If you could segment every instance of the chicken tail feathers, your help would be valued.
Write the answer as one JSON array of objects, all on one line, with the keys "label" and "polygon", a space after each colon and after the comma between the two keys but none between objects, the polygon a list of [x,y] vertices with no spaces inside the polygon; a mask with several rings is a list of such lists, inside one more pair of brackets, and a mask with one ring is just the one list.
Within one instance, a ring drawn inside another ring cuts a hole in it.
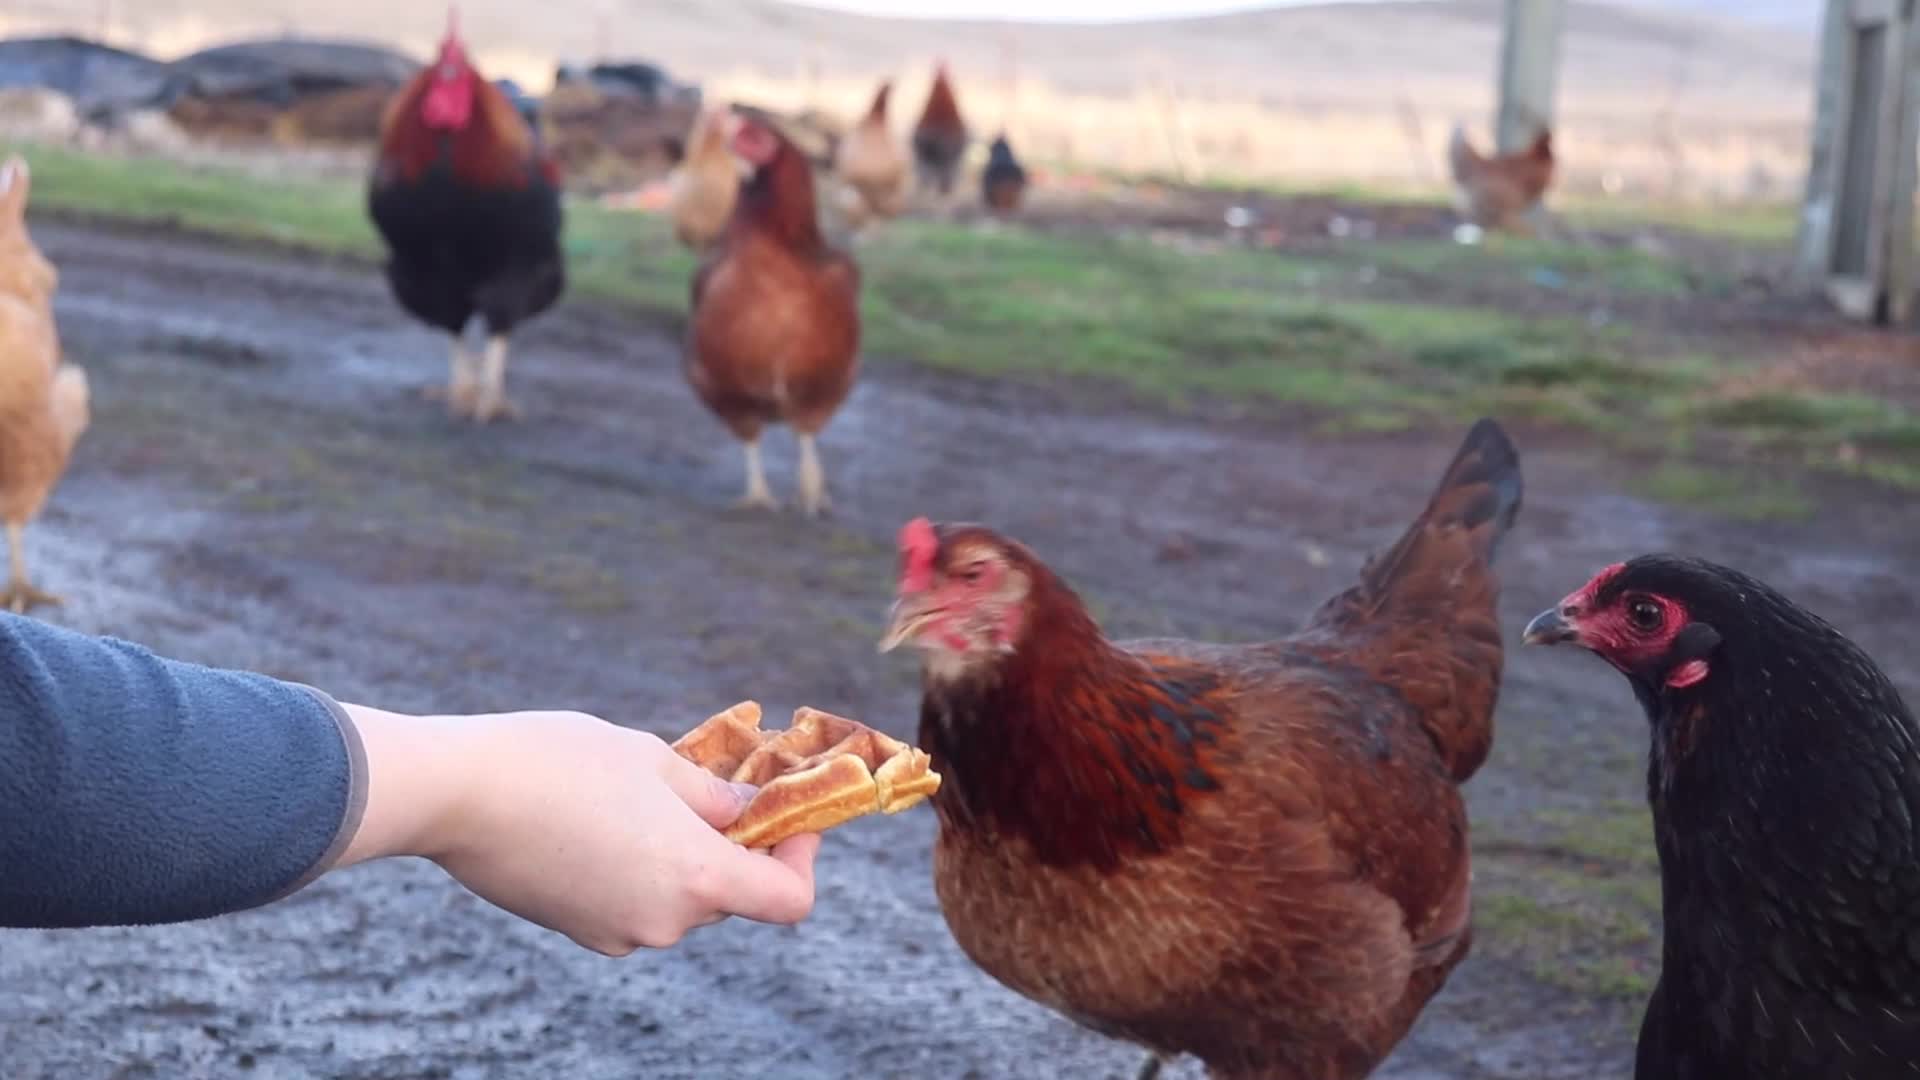
[{"label": "chicken tail feathers", "polygon": [[1375,677],[1395,687],[1417,710],[1454,778],[1466,779],[1483,763],[1491,742],[1491,717],[1502,668],[1502,646],[1496,611],[1498,582],[1490,567],[1501,540],[1516,519],[1523,498],[1519,453],[1499,425],[1484,418],[1472,427],[1423,512],[1393,545],[1368,562],[1355,586],[1329,601],[1312,621],[1315,628],[1339,641],[1344,654],[1360,659]]},{"label": "chicken tail feathers", "polygon": [[1482,560],[1491,565],[1501,541],[1516,520],[1522,499],[1523,487],[1518,450],[1501,427],[1494,421],[1484,417],[1473,425],[1442,479],[1423,517],[1426,522],[1454,524],[1474,534]]},{"label": "chicken tail feathers", "polygon": [[1464,559],[1481,571],[1491,566],[1500,542],[1517,517],[1522,498],[1522,482],[1518,451],[1500,426],[1491,419],[1481,419],[1472,427],[1444,474],[1425,510],[1393,546],[1371,560],[1362,571],[1359,593],[1370,601],[1366,606],[1371,615],[1390,605],[1404,578],[1426,572],[1436,575],[1438,580],[1451,581],[1466,567],[1458,564]]}]

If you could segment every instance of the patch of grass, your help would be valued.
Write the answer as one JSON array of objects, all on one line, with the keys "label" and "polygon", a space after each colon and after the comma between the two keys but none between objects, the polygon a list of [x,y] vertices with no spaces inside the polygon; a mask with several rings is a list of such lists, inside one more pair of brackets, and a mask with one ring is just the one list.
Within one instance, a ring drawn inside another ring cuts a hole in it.
[{"label": "patch of grass", "polygon": [[[1353,248],[1322,256],[1289,255],[1130,233],[1053,235],[1015,228],[904,221],[870,233],[856,247],[862,265],[865,353],[877,363],[904,361],[981,376],[1025,380],[1061,394],[1113,389],[1177,409],[1204,402],[1306,408],[1328,429],[1390,431],[1488,413],[1588,431],[1621,445],[1678,455],[1691,449],[1696,431],[1719,431],[1751,442],[1805,451],[1808,459],[1892,483],[1920,486],[1920,417],[1879,401],[1846,395],[1726,394],[1743,367],[1716,356],[1664,354],[1623,324],[1595,326],[1576,316],[1515,314],[1482,305],[1352,299]],[[357,182],[291,178],[268,180],[235,171],[35,149],[36,201],[41,207],[184,225],[195,230],[373,259],[380,253]],[[664,218],[569,202],[566,243],[574,292],[672,325],[685,320],[693,258],[671,238]],[[1588,293],[1674,293],[1689,287],[1683,266],[1632,251],[1576,249],[1505,238],[1491,249],[1469,250],[1447,243],[1370,243],[1363,257],[1434,275],[1526,275],[1545,268]],[[1804,497],[1674,465],[1645,479],[1642,489],[1655,497],[1707,505],[1746,517],[1792,517],[1807,511]],[[513,487],[462,472],[462,494],[482,505],[501,504]]]},{"label": "patch of grass", "polygon": [[33,201],[35,208],[106,214],[146,222],[165,223],[242,238],[297,245],[332,252],[371,257],[378,253],[378,241],[366,216],[362,192],[348,185],[294,175],[265,180],[223,169],[194,167],[172,162],[95,156],[41,146],[25,150],[33,171]]},{"label": "patch of grass", "polygon": [[1484,867],[1487,881],[1475,901],[1476,946],[1519,961],[1544,982],[1587,996],[1637,1002],[1646,998],[1658,970],[1658,933],[1661,897],[1650,815],[1644,803],[1620,801],[1580,813],[1560,812],[1542,816],[1543,835],[1530,844],[1499,843],[1481,829],[1476,867]]},{"label": "patch of grass", "polygon": [[[904,222],[869,236],[857,249],[865,271],[864,328],[869,354],[984,375],[1114,383],[1148,398],[1180,406],[1197,397],[1276,402],[1366,414],[1371,427],[1391,427],[1446,407],[1446,385],[1396,379],[1408,348],[1434,337],[1486,331],[1490,324],[1556,336],[1561,330],[1439,306],[1318,301],[1307,286],[1325,263],[1236,249],[1198,250],[1132,235],[1055,237],[1025,231]],[[230,171],[35,149],[38,199],[47,207],[152,221],[170,221],[209,232],[363,257],[379,251],[356,184],[315,180],[272,182]],[[693,259],[673,242],[661,218],[572,203],[567,210],[569,270],[577,292],[667,319],[683,319]]]},{"label": "patch of grass", "polygon": [[1651,812],[1643,802],[1616,801],[1591,812],[1579,813],[1557,811],[1541,814],[1541,821],[1553,829],[1556,844],[1562,849],[1578,856],[1652,874],[1657,871],[1658,859],[1653,837]]},{"label": "patch of grass", "polygon": [[1695,420],[1773,438],[1863,441],[1898,448],[1920,448],[1920,418],[1894,405],[1865,395],[1767,391],[1698,402],[1690,415]]},{"label": "patch of grass", "polygon": [[1716,282],[1674,259],[1620,247],[1611,248],[1557,243],[1542,239],[1496,235],[1484,243],[1470,246],[1447,240],[1376,242],[1352,246],[1348,258],[1415,275],[1539,289],[1635,293],[1668,296],[1688,295]]},{"label": "patch of grass", "polygon": [[1621,913],[1587,909],[1577,904],[1510,892],[1495,892],[1475,898],[1476,937],[1498,955],[1523,957],[1532,975],[1546,983],[1584,996],[1640,1000],[1650,993],[1657,970],[1644,959],[1624,953],[1633,947],[1644,949],[1652,935],[1645,923]]},{"label": "patch of grass", "polygon": [[1789,204],[1702,204],[1627,202],[1595,198],[1554,198],[1554,209],[1576,224],[1605,228],[1650,224],[1685,230],[1729,241],[1760,246],[1777,246],[1792,242],[1797,226],[1797,208]]},{"label": "patch of grass", "polygon": [[1706,510],[1745,520],[1803,520],[1812,515],[1814,507],[1811,499],[1792,483],[1726,471],[1666,462],[1637,479],[1633,485],[1639,493],[1648,498]]},{"label": "patch of grass", "polygon": [[1794,391],[1768,390],[1707,397],[1683,402],[1677,411],[1684,422],[1732,432],[1759,446],[1798,450],[1811,465],[1862,475],[1903,488],[1920,489],[1920,414],[1888,401],[1857,394],[1840,394],[1809,390]]}]

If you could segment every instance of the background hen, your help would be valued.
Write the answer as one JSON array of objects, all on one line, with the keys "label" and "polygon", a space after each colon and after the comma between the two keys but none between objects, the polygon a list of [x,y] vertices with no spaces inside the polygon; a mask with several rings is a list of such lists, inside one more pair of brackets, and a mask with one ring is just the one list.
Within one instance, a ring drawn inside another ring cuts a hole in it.
[{"label": "background hen", "polygon": [[922,113],[912,133],[912,145],[919,184],[921,191],[933,190],[943,197],[950,194],[968,145],[969,134],[959,109],[946,64],[941,63],[937,67]]},{"label": "background hen", "polygon": [[1003,214],[1010,213],[1017,209],[1025,192],[1028,181],[1027,172],[1014,155],[1009,141],[1004,133],[997,136],[990,146],[988,162],[982,172],[982,200],[989,209]]},{"label": "background hen", "polygon": [[1459,210],[1469,220],[1486,228],[1522,228],[1522,218],[1539,204],[1552,179],[1555,165],[1550,131],[1542,130],[1524,150],[1490,158],[1474,148],[1463,129],[1456,126],[1449,140],[1449,164]]},{"label": "background hen", "polygon": [[9,580],[0,594],[0,605],[19,614],[41,604],[60,604],[60,599],[31,585],[25,566],[24,530],[38,513],[65,470],[72,449],[89,422],[89,386],[83,370],[62,363],[51,301],[58,284],[57,272],[33,244],[24,217],[30,186],[27,162],[15,155],[0,166],[0,522],[4,523],[10,553]]},{"label": "background hen", "polygon": [[735,136],[735,150],[754,170],[740,192],[731,225],[694,278],[685,373],[696,394],[744,444],[747,480],[743,506],[776,507],[764,474],[758,439],[767,423],[786,422],[795,429],[799,447],[798,487],[802,510],[815,516],[829,507],[824,470],[818,456],[817,437],[851,391],[857,371],[860,324],[858,304],[859,270],[851,258],[827,245],[820,232],[810,163],[784,136],[762,119],[742,118]]},{"label": "background hen", "polygon": [[[452,336],[448,401],[452,412],[484,423],[511,413],[504,389],[508,337],[516,326],[550,308],[564,291],[565,277],[560,241],[562,218],[559,170],[514,102],[476,72],[451,24],[436,59],[397,94],[384,119],[369,195],[370,214],[388,249],[387,276],[397,301],[408,313]],[[475,320],[488,339],[478,359],[462,339]]]},{"label": "background hen", "polygon": [[857,196],[857,203],[849,208],[849,220],[860,221],[869,218],[887,219],[898,215],[904,207],[909,164],[906,151],[889,127],[888,109],[892,85],[890,80],[881,83],[867,113],[840,142],[835,155],[835,172],[840,181]]},{"label": "background hen", "polygon": [[920,741],[945,779],[937,797],[936,891],[954,936],[970,957],[1007,986],[1099,1032],[1137,1042],[1159,1055],[1196,1054],[1218,1078],[1321,1080],[1364,1076],[1388,1054],[1469,948],[1471,908],[1467,816],[1458,788],[1487,757],[1502,660],[1490,559],[1521,504],[1518,454],[1498,426],[1483,420],[1471,432],[1425,511],[1394,546],[1367,564],[1358,585],[1325,604],[1295,637],[1259,645],[1225,646],[1166,640],[1109,643],[1072,590],[1025,548],[984,528],[912,522],[903,532],[900,592],[884,649],[910,642],[924,654]]},{"label": "background hen", "polygon": [[688,155],[672,174],[669,210],[678,240],[694,251],[704,251],[724,232],[733,212],[740,184],[740,167],[730,148],[733,131],[733,113],[722,105],[702,108],[688,137]]},{"label": "background hen", "polygon": [[1663,969],[1643,1019],[1635,1075],[1640,1080],[1859,1078],[1913,1075],[1920,1060],[1920,767],[1920,726],[1892,683],[1865,653],[1826,623],[1758,580],[1703,560],[1653,555],[1608,568],[1526,628],[1529,643],[1576,643],[1595,652],[1626,675],[1651,724],[1648,784],[1663,885]]}]

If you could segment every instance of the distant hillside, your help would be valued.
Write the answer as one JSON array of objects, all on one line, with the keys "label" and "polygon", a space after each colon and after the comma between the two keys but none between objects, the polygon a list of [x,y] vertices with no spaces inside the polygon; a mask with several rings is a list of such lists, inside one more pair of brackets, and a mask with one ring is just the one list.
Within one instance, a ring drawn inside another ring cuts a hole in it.
[{"label": "distant hillside", "polygon": [[[1426,185],[1440,181],[1432,165],[1454,120],[1482,126],[1490,115],[1502,0],[1446,0],[1294,6],[1227,16],[1099,26],[920,21],[866,17],[764,0],[460,0],[462,30],[489,69],[539,89],[550,80],[555,60],[617,55],[649,58],[721,95],[847,115],[859,108],[883,74],[901,79],[900,99],[913,107],[934,57],[954,64],[966,110],[982,125],[1006,127],[1045,158],[1218,177],[1393,178]],[[1673,7],[1785,11],[1792,0],[1659,0],[1658,9],[1575,2],[1569,7],[1560,121],[1576,176],[1618,187],[1604,175],[1657,172],[1668,187],[1755,190],[1778,184],[1797,169],[1810,92],[1814,43],[1807,31],[1672,11]],[[360,0],[123,0],[110,4],[112,41],[169,55],[234,38],[287,32],[372,38],[427,55],[443,28],[442,4]],[[0,32],[97,29],[101,0],[11,0],[0,12]]]},{"label": "distant hillside", "polygon": [[1672,13],[1724,18],[1740,21],[1805,30],[1810,30],[1818,25],[1824,0],[1627,0],[1631,3]]},{"label": "distant hillside", "polygon": [[[1123,94],[1151,78],[1263,97],[1348,97],[1382,81],[1418,85],[1464,77],[1483,82],[1502,0],[1398,0],[1384,3],[1303,5],[1221,17],[1100,26],[880,19],[767,0],[544,0],[462,0],[461,21],[477,50],[515,68],[522,79],[551,76],[551,58],[612,54],[648,56],[677,71],[705,77],[745,69],[786,76],[879,74],[944,54],[976,79],[1015,64],[1020,75],[1076,93]],[[1689,80],[1741,98],[1801,93],[1811,52],[1807,37],[1730,18],[1704,19],[1675,9],[1757,12],[1806,6],[1807,0],[1643,0],[1640,9],[1579,2],[1570,9],[1568,51],[1576,80],[1584,69],[1617,75],[1686,66]],[[110,13],[113,40],[163,53],[180,53],[233,38],[286,32],[367,37],[427,53],[443,27],[446,12],[439,3],[394,4],[386,0],[148,0],[103,4],[98,0],[12,0],[0,10],[0,31],[15,33],[33,28],[96,31],[102,11]]]}]

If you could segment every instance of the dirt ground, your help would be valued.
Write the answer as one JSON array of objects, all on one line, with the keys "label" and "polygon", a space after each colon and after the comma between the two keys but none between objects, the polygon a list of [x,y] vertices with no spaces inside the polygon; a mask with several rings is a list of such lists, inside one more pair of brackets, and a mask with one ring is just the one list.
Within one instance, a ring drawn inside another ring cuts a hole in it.
[{"label": "dirt ground", "polygon": [[[874,655],[894,569],[890,536],[911,515],[988,521],[1026,540],[1089,595],[1112,630],[1244,639],[1284,632],[1407,522],[1461,433],[1311,439],[1282,422],[1225,424],[1124,411],[1065,411],[1022,388],[933,376],[879,358],[823,442],[840,513],[828,524],[728,510],[740,482],[738,450],[683,386],[673,332],[571,304],[524,333],[508,381],[527,419],[487,431],[458,427],[415,393],[445,375],[443,343],[404,319],[367,268],[237,250],[177,237],[43,223],[36,236],[63,271],[60,311],[67,348],[95,379],[96,422],[31,544],[43,582],[70,597],[57,622],[135,639],[179,657],[259,669],[399,710],[577,707],[669,736],[747,695],[776,714],[809,703],[910,733],[918,697],[911,660]],[[817,915],[796,930],[725,924],[662,954],[603,960],[473,900],[429,865],[389,863],[349,870],[267,910],[182,927],[0,935],[0,1072],[11,1078],[787,1077],[1131,1077],[1138,1055],[1031,1006],[970,966],[945,931],[928,879],[929,811],[839,829],[821,856]],[[1887,664],[1910,694],[1920,688],[1911,642],[1920,629],[1920,506],[1831,482],[1812,523],[1734,523],[1621,494],[1631,468],[1562,437],[1517,428],[1527,470],[1527,507],[1502,556],[1506,621],[1515,629],[1602,564],[1652,548],[1694,551],[1753,570],[1829,616]],[[1494,759],[1470,787],[1485,880],[1524,881],[1542,825],[1641,799],[1644,726],[1624,685],[1587,657],[1510,652]],[[1611,1080],[1628,1076],[1635,1002],[1580,995],[1496,942],[1484,923],[1480,944],[1381,1075],[1389,1080]],[[791,443],[776,435],[769,448],[776,492],[792,492]]]}]

